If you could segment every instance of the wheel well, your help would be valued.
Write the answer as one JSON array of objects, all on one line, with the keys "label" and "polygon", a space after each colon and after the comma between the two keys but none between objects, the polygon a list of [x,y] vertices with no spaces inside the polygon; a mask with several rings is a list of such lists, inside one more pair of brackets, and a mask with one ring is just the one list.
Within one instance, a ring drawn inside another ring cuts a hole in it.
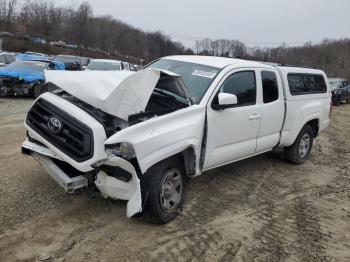
[{"label": "wheel well", "polygon": [[178,155],[183,163],[187,175],[190,176],[194,175],[196,172],[196,155],[194,149],[191,147],[190,147],[179,153],[178,154]]},{"label": "wheel well", "polygon": [[314,136],[315,138],[318,134],[319,130],[319,121],[318,119],[314,119],[312,120],[311,120],[305,124],[305,126],[307,125],[311,126],[314,131]]}]

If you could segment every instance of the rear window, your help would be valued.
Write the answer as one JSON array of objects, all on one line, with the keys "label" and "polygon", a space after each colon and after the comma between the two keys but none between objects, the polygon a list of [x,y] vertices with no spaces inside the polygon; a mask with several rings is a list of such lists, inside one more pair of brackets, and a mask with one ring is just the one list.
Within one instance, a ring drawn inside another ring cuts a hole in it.
[{"label": "rear window", "polygon": [[292,95],[299,95],[310,94],[325,93],[327,92],[327,88],[323,75],[313,74],[312,74],[290,73],[289,75],[288,73],[288,78],[289,88]]}]

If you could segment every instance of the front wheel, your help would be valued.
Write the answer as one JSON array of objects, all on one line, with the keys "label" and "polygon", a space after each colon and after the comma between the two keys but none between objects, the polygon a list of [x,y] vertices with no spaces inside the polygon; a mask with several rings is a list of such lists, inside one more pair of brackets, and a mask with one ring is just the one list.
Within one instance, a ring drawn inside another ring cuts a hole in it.
[{"label": "front wheel", "polygon": [[340,104],[340,97],[335,97],[333,101],[333,105],[335,106],[339,106]]},{"label": "front wheel", "polygon": [[290,147],[286,147],[284,153],[285,151],[285,156],[288,161],[295,164],[300,164],[304,163],[307,159],[309,155],[313,145],[314,131],[312,127],[306,124],[300,132],[295,141]]},{"label": "front wheel", "polygon": [[148,222],[154,224],[164,224],[169,222],[177,216],[182,207],[184,195],[184,180],[185,172],[182,163],[178,157],[172,157],[161,162],[150,168],[142,178],[141,181],[144,211],[143,212],[144,219]]},{"label": "front wheel", "polygon": [[33,87],[33,98],[35,99],[39,97],[42,93],[42,85],[40,84],[35,84]]}]

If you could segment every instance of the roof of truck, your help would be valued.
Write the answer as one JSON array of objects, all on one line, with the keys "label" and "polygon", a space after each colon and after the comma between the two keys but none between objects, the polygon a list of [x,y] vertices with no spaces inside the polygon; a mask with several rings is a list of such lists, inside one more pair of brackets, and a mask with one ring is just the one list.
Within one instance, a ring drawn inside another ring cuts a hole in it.
[{"label": "roof of truck", "polygon": [[186,62],[199,64],[216,67],[219,68],[223,68],[230,65],[237,65],[251,67],[261,67],[261,66],[265,67],[269,67],[270,65],[259,62],[252,61],[240,59],[210,56],[187,55],[182,55],[184,56],[170,56],[164,57],[164,59],[168,59]]},{"label": "roof of truck", "polygon": [[241,59],[220,57],[210,56],[186,55],[182,55],[178,56],[168,56],[163,59],[168,59],[186,62],[200,64],[214,67],[223,69],[222,68],[233,65],[239,67],[260,67],[269,68],[278,67],[281,71],[285,73],[292,72],[315,73],[323,73],[323,71],[318,69],[300,66],[289,65],[285,64],[280,64],[264,62],[245,60]]}]

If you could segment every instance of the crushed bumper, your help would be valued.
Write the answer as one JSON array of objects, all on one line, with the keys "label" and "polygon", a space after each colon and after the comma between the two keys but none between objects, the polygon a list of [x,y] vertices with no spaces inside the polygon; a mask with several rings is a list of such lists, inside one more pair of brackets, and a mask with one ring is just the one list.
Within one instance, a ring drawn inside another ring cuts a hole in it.
[{"label": "crushed bumper", "polygon": [[[127,217],[131,217],[141,212],[142,212],[142,205],[140,183],[135,169],[131,163],[118,157],[110,156],[107,160],[102,163],[106,166],[118,167],[131,174],[131,179],[128,181],[123,181],[111,176],[102,170],[98,171],[95,182],[94,183],[104,197],[119,200],[127,200]],[[31,142],[27,139],[22,145],[22,153],[30,155],[37,159],[42,166],[53,179],[68,193],[72,193],[79,189],[85,188],[89,186],[89,179],[83,175],[72,177],[68,176],[60,167],[56,165],[52,159],[62,160],[48,148],[36,144]]]},{"label": "crushed bumper", "polygon": [[54,180],[68,193],[74,193],[76,190],[88,187],[88,179],[82,175],[71,178],[68,176],[48,157],[34,153],[33,156],[38,160],[41,165]]}]

